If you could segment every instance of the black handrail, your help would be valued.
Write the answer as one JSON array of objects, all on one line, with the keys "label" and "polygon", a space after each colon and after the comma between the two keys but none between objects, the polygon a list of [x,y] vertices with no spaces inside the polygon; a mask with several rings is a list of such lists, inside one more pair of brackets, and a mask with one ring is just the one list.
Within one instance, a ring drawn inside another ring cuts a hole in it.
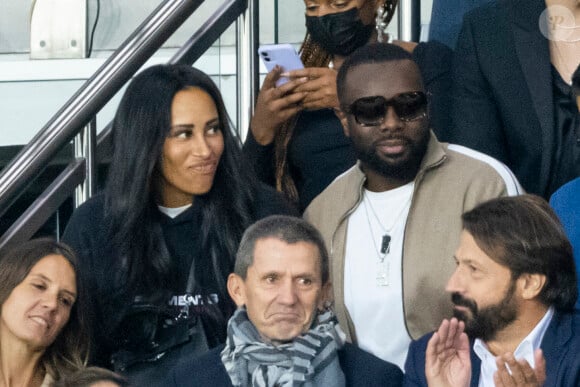
[{"label": "black handrail", "polygon": [[0,251],[11,245],[22,243],[29,239],[41,228],[54,212],[54,210],[62,205],[66,199],[70,197],[71,193],[86,177],[85,163],[85,159],[78,159],[70,163],[52,183],[46,189],[12,225],[0,238]]}]

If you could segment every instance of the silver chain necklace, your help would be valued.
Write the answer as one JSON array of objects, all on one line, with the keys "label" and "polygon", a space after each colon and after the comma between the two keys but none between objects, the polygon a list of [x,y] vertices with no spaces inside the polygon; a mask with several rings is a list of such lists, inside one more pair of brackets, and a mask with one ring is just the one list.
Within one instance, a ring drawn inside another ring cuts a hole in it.
[{"label": "silver chain necklace", "polygon": [[[390,268],[390,262],[385,259],[390,252],[391,232],[399,222],[401,217],[407,208],[411,200],[412,195],[402,207],[402,209],[396,217],[391,227],[387,229],[380,220],[371,202],[370,197],[365,193],[363,200],[363,204],[365,211],[366,217],[372,240],[372,244],[378,258],[376,280],[377,286],[389,286]],[[380,239],[381,249],[378,249],[376,243],[377,239],[374,233],[369,214],[368,207],[370,207],[374,217],[382,230],[383,234]]]}]

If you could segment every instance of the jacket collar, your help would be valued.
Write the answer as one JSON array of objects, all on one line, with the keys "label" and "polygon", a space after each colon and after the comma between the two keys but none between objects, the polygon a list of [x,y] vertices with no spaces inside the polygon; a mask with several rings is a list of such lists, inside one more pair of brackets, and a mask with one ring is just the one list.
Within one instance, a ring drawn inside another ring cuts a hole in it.
[{"label": "jacket collar", "polygon": [[434,133],[431,131],[426,153],[423,159],[418,173],[415,180],[422,175],[427,171],[443,163],[447,156],[446,153],[446,147],[438,141]]},{"label": "jacket collar", "polygon": [[[423,176],[425,172],[441,164],[446,158],[446,151],[445,146],[438,141],[433,131],[430,131],[430,137],[428,142],[427,149],[420,166],[417,174],[415,177],[415,182]],[[356,178],[359,187],[363,186],[366,181],[366,176],[362,170],[360,161],[357,161],[356,167],[353,173]],[[360,192],[362,192],[362,188],[361,188]]]},{"label": "jacket collar", "polygon": [[[572,313],[562,313],[556,311],[542,341],[541,347],[543,352],[546,363],[546,370],[553,370],[552,374],[547,374],[545,384],[546,386],[553,385],[557,385],[557,371],[560,367],[560,361],[562,354],[568,346],[568,341],[572,338],[573,332],[573,320],[575,315]],[[574,313],[578,314],[580,312],[577,311]],[[576,349],[568,349],[571,350],[578,350]]]}]

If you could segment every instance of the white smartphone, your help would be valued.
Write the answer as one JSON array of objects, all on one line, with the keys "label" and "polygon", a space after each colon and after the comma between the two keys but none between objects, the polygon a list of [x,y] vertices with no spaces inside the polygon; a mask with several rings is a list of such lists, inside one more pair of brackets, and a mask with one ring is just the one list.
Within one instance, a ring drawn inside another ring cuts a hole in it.
[{"label": "white smartphone", "polygon": [[[258,53],[269,73],[278,64],[283,70],[283,72],[295,70],[304,68],[304,67],[298,54],[292,45],[288,44],[275,44],[271,45],[263,45],[258,49]],[[276,84],[278,86],[282,85],[290,80],[285,77],[280,77]]]}]

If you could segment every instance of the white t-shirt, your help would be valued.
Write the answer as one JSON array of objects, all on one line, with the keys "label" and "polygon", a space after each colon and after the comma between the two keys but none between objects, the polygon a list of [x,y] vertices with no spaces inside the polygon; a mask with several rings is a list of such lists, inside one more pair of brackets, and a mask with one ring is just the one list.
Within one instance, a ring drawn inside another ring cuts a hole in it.
[{"label": "white t-shirt", "polygon": [[[402,369],[404,364],[411,339],[406,328],[403,311],[402,284],[402,252],[404,231],[414,187],[414,182],[395,189],[378,193],[365,190],[363,201],[349,217],[347,230],[344,284],[345,304],[355,327],[357,340],[359,347],[386,361],[396,364]],[[388,254],[381,253],[384,234],[391,236]]]},{"label": "white t-shirt", "polygon": [[192,204],[187,204],[187,205],[179,207],[169,208],[171,207],[164,207],[160,205],[158,205],[158,209],[163,213],[172,219],[177,217],[179,215],[184,212],[189,208],[190,208]]}]

